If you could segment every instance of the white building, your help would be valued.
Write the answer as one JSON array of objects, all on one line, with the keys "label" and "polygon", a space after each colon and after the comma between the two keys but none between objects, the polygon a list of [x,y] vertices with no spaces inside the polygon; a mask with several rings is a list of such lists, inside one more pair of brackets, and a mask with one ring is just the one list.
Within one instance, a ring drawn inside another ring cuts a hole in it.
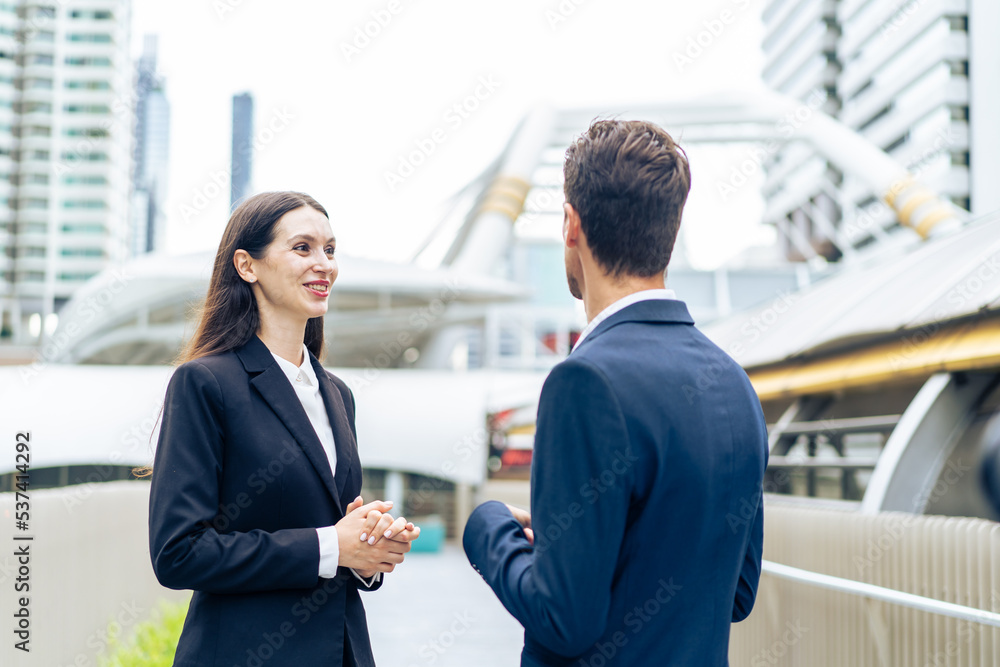
[{"label": "white building", "polygon": [[[10,191],[0,210],[0,310],[3,333],[16,343],[36,343],[43,328],[52,329],[55,314],[79,286],[107,266],[124,261],[128,255],[128,216],[134,103],[129,49],[130,4],[128,0],[66,0],[59,2],[27,0],[16,4],[5,3],[0,11],[0,49],[11,49],[10,57],[0,57],[0,77],[14,77],[12,108],[0,106],[0,126],[0,147],[10,141],[10,157],[2,156],[0,183]],[[0,101],[11,85],[0,80]],[[16,39],[7,35],[6,26],[17,27]]]},{"label": "white building", "polygon": [[[960,207],[979,215],[1000,207],[1000,198],[991,184],[1000,176],[1000,159],[995,148],[1000,137],[995,123],[1000,107],[995,84],[1000,76],[1000,45],[989,30],[1000,22],[1000,4],[992,0],[770,0],[763,10],[765,66],[763,80],[774,89],[800,99],[807,106],[815,102],[906,166],[913,176]],[[896,216],[878,202],[880,195],[798,144],[789,144],[768,159],[765,195],[768,204],[764,220],[780,229],[789,257],[807,259],[815,254],[836,260],[845,250],[845,243],[858,248],[896,223]]]}]

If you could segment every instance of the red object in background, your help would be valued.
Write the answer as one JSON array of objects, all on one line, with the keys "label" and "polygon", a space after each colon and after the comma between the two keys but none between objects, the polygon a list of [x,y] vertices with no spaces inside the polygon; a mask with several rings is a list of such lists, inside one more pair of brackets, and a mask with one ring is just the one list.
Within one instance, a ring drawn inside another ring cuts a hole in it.
[{"label": "red object in background", "polygon": [[502,468],[513,467],[519,467],[530,466],[532,458],[532,450],[512,449],[504,451],[501,455],[501,460]]},{"label": "red object in background", "polygon": [[505,430],[511,418],[515,414],[515,409],[507,409],[490,415],[488,416],[489,426],[492,431],[501,431]]},{"label": "red object in background", "polygon": [[[541,335],[541,341],[546,348],[553,352],[557,352],[558,334],[554,332],[551,332]],[[573,347],[580,336],[580,332],[576,331],[569,331],[569,350]]]}]

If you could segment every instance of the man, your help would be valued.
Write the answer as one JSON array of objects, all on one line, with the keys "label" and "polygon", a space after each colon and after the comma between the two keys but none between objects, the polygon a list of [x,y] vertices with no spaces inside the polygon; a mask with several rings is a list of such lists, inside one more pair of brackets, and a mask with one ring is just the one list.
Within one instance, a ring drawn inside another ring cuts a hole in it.
[{"label": "man", "polygon": [[470,561],[526,631],[521,666],[684,665],[726,665],[730,624],[748,616],[759,581],[763,534],[762,480],[767,458],[766,428],[759,402],[743,369],[695,328],[685,305],[665,289],[664,277],[691,182],[687,157],[662,128],[648,122],[598,121],[566,151],[563,237],[570,293],[584,302],[589,323],[566,360],[554,367],[543,387],[539,403],[531,482],[531,514],[492,500],[478,507],[468,519],[463,542]]}]

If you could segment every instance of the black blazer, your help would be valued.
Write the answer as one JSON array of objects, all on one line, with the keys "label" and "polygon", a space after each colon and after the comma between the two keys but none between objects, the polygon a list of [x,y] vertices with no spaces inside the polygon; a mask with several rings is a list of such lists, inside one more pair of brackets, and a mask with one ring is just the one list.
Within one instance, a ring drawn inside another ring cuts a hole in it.
[{"label": "black blazer", "polygon": [[629,305],[600,323],[568,358],[554,367],[544,384],[539,403],[531,478],[531,513],[535,542],[530,546],[520,525],[502,503],[488,502],[475,509],[464,530],[464,546],[471,562],[526,631],[521,665],[725,666],[731,623],[747,617],[754,603],[761,567],[763,531],[762,481],[768,455],[766,427],[760,404],[743,368],[696,329],[683,301],[651,300]]},{"label": "black blazer", "polygon": [[338,457],[335,473],[293,387],[265,344],[256,335],[243,347],[183,363],[172,374],[166,391],[162,424],[155,455],[149,504],[149,545],[153,568],[159,583],[172,589],[194,589],[173,665],[227,667],[237,664],[292,665],[374,665],[359,587],[364,588],[346,567],[330,580],[318,577],[319,545],[315,528],[335,524],[343,515],[344,507],[361,492],[362,474],[356,443],[354,395],[340,379],[325,370],[313,354],[309,355],[331,423]]}]

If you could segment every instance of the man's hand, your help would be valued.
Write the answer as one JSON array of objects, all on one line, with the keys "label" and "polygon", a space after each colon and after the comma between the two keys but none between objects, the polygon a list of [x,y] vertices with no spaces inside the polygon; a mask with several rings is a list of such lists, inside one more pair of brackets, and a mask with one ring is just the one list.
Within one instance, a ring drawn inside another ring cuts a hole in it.
[{"label": "man's hand", "polygon": [[[345,516],[335,524],[337,532],[340,552],[338,565],[352,568],[362,577],[369,578],[377,572],[391,572],[397,564],[403,562],[404,554],[410,551],[410,542],[415,536],[410,539],[385,539],[373,545],[358,539],[359,534],[364,531],[372,512],[377,513],[376,523],[386,515],[393,524],[391,516],[385,514],[392,506],[391,502],[377,501],[364,505],[360,496],[347,506]],[[411,524],[404,524],[403,528],[409,537],[415,527]]]},{"label": "man's hand", "polygon": [[534,544],[533,532],[531,528],[531,519],[530,512],[508,504],[505,505],[514,517],[522,526],[526,537],[530,544]]}]

